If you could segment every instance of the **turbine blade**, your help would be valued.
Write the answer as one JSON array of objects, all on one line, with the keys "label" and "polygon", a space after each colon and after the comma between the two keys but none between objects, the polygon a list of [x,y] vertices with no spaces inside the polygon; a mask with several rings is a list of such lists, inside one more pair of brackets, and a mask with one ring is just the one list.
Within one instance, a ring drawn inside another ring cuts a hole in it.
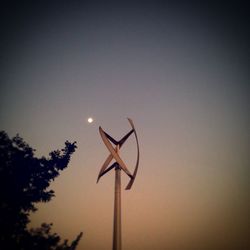
[{"label": "turbine blade", "polygon": [[112,154],[110,154],[105,161],[101,168],[97,179],[97,184],[100,178],[103,174],[103,173],[108,166],[111,161],[113,158]]},{"label": "turbine blade", "polygon": [[104,132],[106,136],[113,144],[118,145],[118,142],[108,134],[104,131]]},{"label": "turbine blade", "polygon": [[99,175],[98,178],[97,183],[99,181],[100,177],[101,177],[114,168],[117,164],[116,162],[114,163]]},{"label": "turbine blade", "polygon": [[110,152],[121,168],[131,179],[133,177],[130,172],[127,168],[125,164],[117,153],[114,149],[109,141],[106,136],[104,131],[103,131],[101,127],[99,127],[99,131],[103,141],[106,146]]},{"label": "turbine blade", "polygon": [[137,159],[135,169],[133,175],[128,184],[126,188],[126,190],[132,189],[131,188],[132,186],[136,177],[138,169],[139,163],[140,152],[139,149],[139,144],[137,135],[132,119],[128,118],[128,120],[134,132],[136,140],[137,148]]},{"label": "turbine blade", "polygon": [[[100,170],[98,175],[97,182],[98,184],[99,179],[103,176],[105,171],[106,171],[106,169],[113,158],[112,154],[110,152],[110,154],[105,161]],[[120,148],[121,148],[126,140],[126,138],[124,141],[124,137],[128,136],[130,135],[127,135],[123,137],[118,143]],[[132,129],[128,134],[132,133],[133,131]],[[104,132],[107,137],[107,135],[109,136],[108,134]],[[122,142],[120,141],[123,140]]]},{"label": "turbine blade", "polygon": [[118,143],[120,147],[122,146],[129,137],[134,131],[133,129],[125,135]]}]

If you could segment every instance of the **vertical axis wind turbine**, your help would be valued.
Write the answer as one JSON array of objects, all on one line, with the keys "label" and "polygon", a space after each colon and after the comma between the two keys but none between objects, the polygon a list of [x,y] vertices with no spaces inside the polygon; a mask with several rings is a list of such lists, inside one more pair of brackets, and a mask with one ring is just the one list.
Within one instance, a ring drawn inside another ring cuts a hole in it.
[{"label": "vertical axis wind turbine", "polygon": [[[99,128],[100,135],[103,141],[110,153],[106,159],[100,170],[97,180],[97,183],[101,177],[114,168],[115,170],[115,182],[114,205],[113,238],[113,250],[121,250],[122,246],[121,235],[121,169],[129,176],[130,180],[126,187],[126,191],[127,190],[131,189],[135,179],[138,170],[139,162],[139,146],[137,134],[132,120],[129,117],[128,120],[132,128],[121,140],[117,141],[109,135],[100,127]],[[132,175],[121,158],[120,159],[119,151],[122,146],[132,133],[134,133],[136,141],[137,151],[137,158],[135,168]],[[116,162],[109,166],[109,164],[113,158]],[[111,141],[115,146],[114,148],[111,143]]]}]

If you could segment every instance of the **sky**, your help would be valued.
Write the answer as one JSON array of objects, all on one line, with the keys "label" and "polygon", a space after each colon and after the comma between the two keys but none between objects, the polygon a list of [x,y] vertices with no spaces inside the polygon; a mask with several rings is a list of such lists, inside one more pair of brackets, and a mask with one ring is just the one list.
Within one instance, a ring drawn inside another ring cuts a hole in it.
[{"label": "sky", "polygon": [[[247,24],[248,11],[243,2],[220,4],[171,3],[167,1],[116,2],[92,1],[61,1],[39,2],[34,3],[22,2],[10,2],[1,9],[1,41],[0,130],[5,130],[11,137],[18,133],[36,150],[36,156],[47,156],[50,151],[63,148],[66,140],[77,141],[78,149],[73,155],[68,168],[52,183],[51,187],[57,195],[51,202],[38,205],[38,211],[31,216],[31,227],[38,227],[42,222],[53,223],[53,230],[63,238],[73,240],[80,231],[84,232],[78,250],[111,250],[112,240],[114,185],[114,172],[107,173],[96,185],[96,180],[101,167],[109,152],[102,141],[98,129],[99,125],[112,136],[119,139],[131,129],[126,117],[132,118],[137,130],[141,154],[140,163],[136,181],[130,191],[124,190],[129,180],[126,175],[122,174],[122,244],[124,250],[139,250],[154,249],[159,250],[214,249],[247,249],[250,245],[249,238],[250,204],[249,195],[250,159],[249,155],[250,133],[249,106],[250,102],[249,67],[249,28]],[[135,139],[131,136],[119,153],[132,172],[135,165],[136,155]],[[88,117],[93,117],[94,123],[87,123]]]}]

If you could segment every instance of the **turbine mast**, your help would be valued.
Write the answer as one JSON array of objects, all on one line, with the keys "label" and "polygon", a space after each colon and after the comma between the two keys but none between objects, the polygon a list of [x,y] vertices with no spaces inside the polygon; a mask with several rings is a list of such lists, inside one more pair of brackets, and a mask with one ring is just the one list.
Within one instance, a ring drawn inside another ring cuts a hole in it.
[{"label": "turbine mast", "polygon": [[[128,120],[132,128],[132,130],[125,135],[119,142],[114,139],[99,127],[100,134],[103,141],[110,153],[102,166],[98,176],[97,183],[101,177],[114,168],[115,170],[115,177],[114,198],[114,207],[113,230],[113,250],[122,250],[121,221],[121,169],[129,176],[130,180],[126,188],[128,191],[132,186],[134,181],[137,173],[139,162],[139,147],[137,135],[132,120],[128,118]],[[133,175],[132,175],[123,161],[119,155],[119,151],[122,146],[132,133],[134,133],[136,139],[137,149],[137,159],[135,169]],[[110,166],[109,164],[113,158],[117,161]],[[112,146],[111,141],[115,146],[115,148]]]}]

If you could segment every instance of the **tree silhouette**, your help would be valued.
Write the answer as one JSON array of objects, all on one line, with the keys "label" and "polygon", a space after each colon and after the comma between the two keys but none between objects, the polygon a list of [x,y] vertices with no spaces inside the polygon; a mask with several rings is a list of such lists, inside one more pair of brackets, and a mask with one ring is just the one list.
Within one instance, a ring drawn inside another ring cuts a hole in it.
[{"label": "tree silhouette", "polygon": [[61,150],[56,150],[51,152],[48,158],[43,157],[39,158],[34,156],[34,150],[18,135],[11,139],[8,136],[4,131],[0,131],[0,247],[4,250],[10,249],[17,250],[23,249],[46,250],[58,250],[75,249],[83,233],[80,233],[77,237],[70,245],[66,239],[61,245],[59,236],[50,232],[52,224],[42,224],[41,228],[28,230],[27,225],[29,222],[29,214],[37,210],[35,204],[39,202],[49,202],[54,195],[54,191],[48,189],[52,180],[59,176],[59,172],[67,167],[71,156],[74,152],[76,148],[76,142],[72,143],[65,141],[65,147]]}]

